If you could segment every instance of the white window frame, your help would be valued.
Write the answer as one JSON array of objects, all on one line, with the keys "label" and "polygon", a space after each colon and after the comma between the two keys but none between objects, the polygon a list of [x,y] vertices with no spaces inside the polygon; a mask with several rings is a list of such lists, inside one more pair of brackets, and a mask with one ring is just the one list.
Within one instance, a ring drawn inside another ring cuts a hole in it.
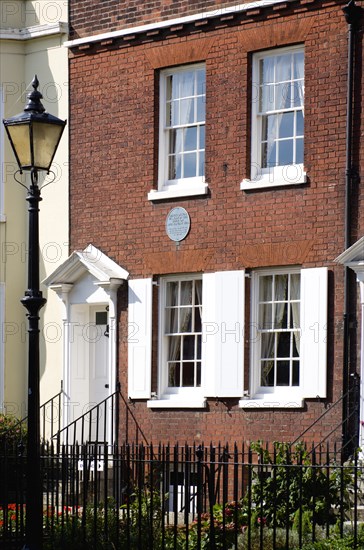
[{"label": "white window frame", "polygon": [[303,163],[267,168],[262,169],[261,152],[262,118],[259,113],[260,79],[259,69],[261,59],[289,53],[304,52],[303,44],[298,46],[288,47],[263,51],[253,55],[252,74],[252,100],[251,147],[251,154],[250,179],[243,179],[240,186],[242,190],[257,189],[262,189],[260,188],[302,184],[306,182],[306,176]]},{"label": "white window frame", "polygon": [[[297,268],[263,269],[252,273],[251,303],[250,366],[250,384],[249,395],[240,401],[240,406],[244,407],[283,408],[298,408],[304,406],[304,398],[326,397],[326,350],[327,296],[327,267],[303,269]],[[260,383],[260,362],[261,344],[258,329],[259,277],[274,274],[301,273],[300,288],[300,381],[299,386],[288,386],[262,387]]]},{"label": "white window frame", "polygon": [[[205,181],[205,176],[187,177],[188,178],[168,180],[168,163],[170,130],[167,128],[166,119],[167,89],[167,80],[170,75],[193,70],[205,69],[205,63],[198,63],[188,65],[166,69],[161,71],[160,76],[160,98],[159,135],[158,183],[158,190],[151,190],[148,194],[148,199],[151,200],[165,199],[177,197],[204,195],[208,192],[208,186]],[[205,121],[194,124],[196,125],[205,126]]]},{"label": "white window frame", "polygon": [[[159,352],[158,360],[159,366],[158,370],[159,374],[158,379],[158,394],[164,406],[168,401],[168,406],[185,407],[201,407],[205,406],[205,401],[203,393],[203,364],[201,359],[201,385],[198,387],[168,387],[167,351],[167,338],[164,333],[165,325],[165,309],[167,297],[167,284],[170,282],[200,280],[203,285],[202,274],[180,274],[160,278],[159,321]],[[155,407],[157,402],[152,403]]]}]

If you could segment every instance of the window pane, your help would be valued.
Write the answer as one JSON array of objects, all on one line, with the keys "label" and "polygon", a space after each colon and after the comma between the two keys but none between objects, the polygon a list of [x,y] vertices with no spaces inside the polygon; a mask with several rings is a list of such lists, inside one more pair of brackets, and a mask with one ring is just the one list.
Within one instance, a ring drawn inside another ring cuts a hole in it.
[{"label": "window pane", "polygon": [[275,89],[273,85],[265,85],[260,87],[260,111],[264,113],[270,111],[274,109],[274,99],[275,101],[274,95]]},{"label": "window pane", "polygon": [[263,333],[261,336],[261,358],[267,360],[265,359],[270,359],[274,358],[274,346],[275,340],[274,333]]},{"label": "window pane", "polygon": [[168,353],[168,362],[180,360],[181,350],[181,337],[179,336],[170,336],[168,340],[169,344]]},{"label": "window pane", "polygon": [[291,100],[291,105],[295,107],[302,107],[303,105],[303,96],[304,98],[303,83],[301,82],[293,82],[292,85],[290,92]]},{"label": "window pane", "polygon": [[194,387],[195,383],[195,366],[193,362],[189,362],[191,363],[183,363],[182,384],[183,387]]},{"label": "window pane", "polygon": [[180,387],[180,367],[179,363],[170,363],[168,366],[168,386],[171,387]]},{"label": "window pane", "polygon": [[295,160],[296,164],[303,164],[304,150],[304,140],[300,138],[296,140],[296,158]]},{"label": "window pane", "polygon": [[175,99],[179,96],[179,92],[178,75],[171,75],[167,77],[167,100]]},{"label": "window pane", "polygon": [[192,286],[193,282],[191,281],[182,281],[181,284],[181,291],[180,304],[183,305],[188,305],[192,304]]},{"label": "window pane", "polygon": [[291,108],[291,83],[279,83],[275,88],[275,110],[281,110]]},{"label": "window pane", "polygon": [[279,138],[293,137],[294,123],[294,114],[295,113],[291,112],[290,113],[286,113],[279,116],[278,120],[279,128]]},{"label": "window pane", "polygon": [[169,127],[171,126],[172,122],[172,106],[170,102],[167,102],[166,107],[166,126]]},{"label": "window pane", "polygon": [[266,141],[271,144],[272,144],[274,139],[276,138],[277,128],[277,116],[275,115],[270,115],[262,118],[262,141]]},{"label": "window pane", "polygon": [[192,151],[197,149],[197,127],[191,127],[193,128],[188,128],[185,130],[184,143],[184,151]]},{"label": "window pane", "polygon": [[273,325],[272,324],[272,305],[270,304],[263,304],[259,306],[259,324],[258,328],[261,330],[267,330],[272,329]]},{"label": "window pane", "polygon": [[287,304],[283,302],[280,303],[278,303],[274,304],[274,319],[273,328],[278,329],[286,329],[287,327]]},{"label": "window pane", "polygon": [[199,131],[198,133],[199,139],[198,148],[200,149],[204,149],[205,147],[205,126],[200,126],[198,127]]},{"label": "window pane", "polygon": [[180,309],[180,323],[179,332],[185,333],[186,332],[190,332],[192,327],[191,328],[192,314],[192,308],[188,307],[185,307]]},{"label": "window pane", "polygon": [[165,314],[165,332],[166,334],[177,333],[178,331],[178,310],[177,308],[173,308],[171,309],[166,309]]},{"label": "window pane", "polygon": [[199,165],[198,176],[203,177],[205,172],[204,168],[205,166],[205,154],[204,152],[200,152],[199,155],[198,159]]},{"label": "window pane", "polygon": [[289,362],[287,361],[277,361],[277,386],[289,386],[290,384],[290,377]]},{"label": "window pane", "polygon": [[[299,357],[298,348],[300,340],[300,333],[298,332],[294,332],[293,335],[293,351],[292,356],[295,357]],[[296,329],[298,325],[294,322],[294,326]]]},{"label": "window pane", "polygon": [[196,177],[197,173],[197,157],[196,153],[189,153],[184,155],[184,178],[192,177]]},{"label": "window pane", "polygon": [[266,167],[273,167],[277,165],[277,144],[276,142],[272,142],[268,144],[267,155],[267,162]]},{"label": "window pane", "polygon": [[293,164],[293,140],[285,140],[279,142],[279,146],[278,165],[281,166],[292,164]]},{"label": "window pane", "polygon": [[260,81],[263,83],[270,83],[274,82],[274,58],[275,57],[272,56],[265,58],[260,61]]},{"label": "window pane", "polygon": [[284,274],[280,275],[276,275],[275,278],[275,300],[278,301],[282,301],[287,300],[288,286],[288,276],[287,274]]},{"label": "window pane", "polygon": [[182,358],[183,360],[187,360],[194,359],[195,355],[195,336],[191,335],[193,336],[184,336],[183,339],[183,345]]},{"label": "window pane", "polygon": [[296,135],[299,136],[303,136],[304,134],[304,119],[302,111],[297,111],[296,114]]},{"label": "window pane", "polygon": [[176,155],[178,156],[170,156],[169,159],[169,169],[168,176],[169,180],[180,179],[182,176],[182,172],[181,155]]},{"label": "window pane", "polygon": [[202,339],[201,335],[197,335],[196,337],[197,341],[196,352],[196,359],[201,359],[201,345]]},{"label": "window pane", "polygon": [[194,78],[195,72],[193,71],[183,71],[180,73],[181,83],[181,97],[191,97],[194,93]]},{"label": "window pane", "polygon": [[179,101],[171,101],[173,102],[167,104],[167,118],[166,120],[167,126],[175,126],[179,124]]},{"label": "window pane", "polygon": [[179,129],[180,130],[172,130],[169,132],[170,138],[170,154],[177,153],[178,153],[182,150],[183,140],[183,130]]},{"label": "window pane", "polygon": [[179,124],[182,125],[190,124],[194,122],[195,122],[195,115],[194,102],[193,98],[191,99],[187,99],[181,100],[180,105],[180,117]]},{"label": "window pane", "polygon": [[196,367],[196,387],[201,387],[201,363],[199,362],[197,362]]},{"label": "window pane", "polygon": [[197,99],[197,103],[196,122],[204,122],[205,120],[205,97],[198,97]]},{"label": "window pane", "polygon": [[304,75],[304,53],[302,52],[298,52],[294,54],[294,78],[297,79],[303,79]]},{"label": "window pane", "polygon": [[196,71],[196,94],[199,95],[205,95],[206,91],[205,82],[205,69],[200,69]]},{"label": "window pane", "polygon": [[290,277],[290,299],[293,300],[299,300],[300,298],[300,274],[298,273],[296,274],[291,274]]},{"label": "window pane", "polygon": [[269,276],[263,276],[259,278],[259,297],[260,301],[271,301],[272,299],[272,284],[273,278],[270,274]]},{"label": "window pane", "polygon": [[299,363],[298,361],[294,361],[292,364],[292,386],[299,386]]},{"label": "window pane", "polygon": [[275,82],[282,82],[291,80],[291,54],[289,53],[283,55],[279,55],[275,57],[276,61],[276,73]]},{"label": "window pane", "polygon": [[196,307],[194,310],[194,316],[195,314],[194,323],[194,332],[201,332],[202,330],[201,316],[199,307]]},{"label": "window pane", "polygon": [[169,306],[176,306],[178,302],[177,303],[178,297],[178,283],[176,282],[168,282],[166,286],[166,305]]},{"label": "window pane", "polygon": [[274,362],[272,361],[262,361],[261,364],[261,385],[270,387],[274,386]]}]

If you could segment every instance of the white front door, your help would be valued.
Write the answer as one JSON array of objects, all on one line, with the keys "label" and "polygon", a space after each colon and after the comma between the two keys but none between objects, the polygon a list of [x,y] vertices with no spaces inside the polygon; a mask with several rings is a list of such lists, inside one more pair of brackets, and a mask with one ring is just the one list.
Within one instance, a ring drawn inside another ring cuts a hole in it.
[{"label": "white front door", "polygon": [[90,345],[90,402],[97,404],[104,400],[110,395],[109,386],[110,381],[109,376],[109,369],[108,336],[106,336],[108,321],[108,314],[104,306],[90,308],[90,333],[89,335]]},{"label": "white front door", "polygon": [[[69,424],[86,414],[110,395],[110,381],[108,345],[108,338],[105,334],[108,323],[106,305],[90,306],[86,304],[71,306],[70,355],[70,379],[69,412]],[[100,406],[99,410],[95,410],[77,422],[75,439],[80,442],[97,440],[101,441],[105,440],[104,427],[104,420],[105,408]],[[69,437],[75,437],[71,433]]]}]

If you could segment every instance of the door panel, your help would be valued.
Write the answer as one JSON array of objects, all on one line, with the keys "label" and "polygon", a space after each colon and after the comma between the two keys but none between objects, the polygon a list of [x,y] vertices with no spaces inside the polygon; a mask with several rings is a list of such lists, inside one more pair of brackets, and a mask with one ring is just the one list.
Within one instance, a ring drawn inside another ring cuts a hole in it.
[{"label": "door panel", "polygon": [[[72,422],[108,397],[110,393],[108,338],[105,334],[107,327],[107,313],[104,306],[73,305],[71,315],[72,321],[70,335],[70,400],[69,421]],[[79,441],[105,441],[104,426],[104,408],[100,407],[98,411],[94,411],[92,415],[86,415],[83,427],[78,423],[75,437]]]},{"label": "door panel", "polygon": [[108,353],[108,337],[104,335],[107,328],[107,313],[104,308],[92,308],[91,313],[91,325],[93,328],[93,337],[90,341],[90,400],[97,404],[109,396],[109,376]]}]

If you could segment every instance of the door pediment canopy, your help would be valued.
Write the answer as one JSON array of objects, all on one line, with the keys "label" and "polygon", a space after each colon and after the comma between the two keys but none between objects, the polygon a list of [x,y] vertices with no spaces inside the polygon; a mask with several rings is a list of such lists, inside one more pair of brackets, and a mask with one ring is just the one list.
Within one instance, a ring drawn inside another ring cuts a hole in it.
[{"label": "door pediment canopy", "polygon": [[52,289],[56,290],[66,286],[71,287],[87,274],[91,275],[94,280],[94,284],[104,288],[112,286],[120,286],[123,280],[127,280],[129,273],[115,262],[90,243],[83,251],[75,251],[52,273],[47,278],[43,280],[43,284]]},{"label": "door pediment canopy", "polygon": [[352,269],[356,272],[358,280],[364,280],[364,236],[363,236],[335,259],[335,262],[346,266]]}]

